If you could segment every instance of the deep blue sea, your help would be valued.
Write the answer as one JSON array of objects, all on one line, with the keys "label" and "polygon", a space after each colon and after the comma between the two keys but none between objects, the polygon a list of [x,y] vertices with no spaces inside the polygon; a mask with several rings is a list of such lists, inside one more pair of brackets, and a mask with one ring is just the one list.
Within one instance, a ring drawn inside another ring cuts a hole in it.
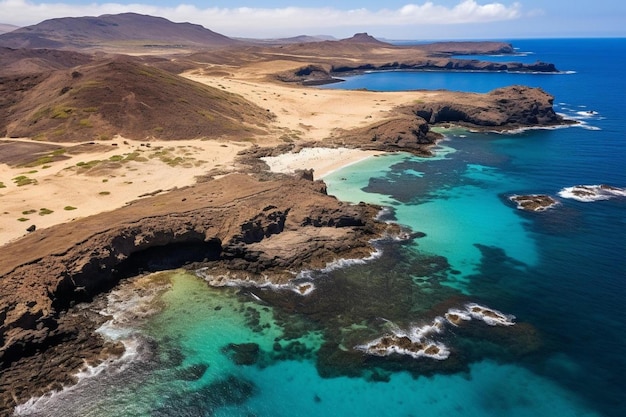
[{"label": "deep blue sea", "polygon": [[[444,89],[483,92],[510,84],[538,86],[555,96],[555,110],[582,123],[576,126],[549,130],[529,130],[513,134],[473,133],[458,129],[441,130],[446,136],[430,159],[401,154],[374,157],[325,177],[330,193],[345,201],[378,203],[387,207],[381,217],[408,227],[422,236],[412,241],[381,241],[377,255],[367,262],[303,273],[298,278],[315,286],[315,290],[305,297],[287,288],[211,288],[195,275],[181,271],[164,272],[127,282],[109,296],[108,312],[117,318],[101,331],[128,344],[127,358],[89,371],[77,386],[19,407],[19,415],[62,416],[545,416],[626,416],[626,239],[626,79],[621,70],[626,63],[626,39],[512,40],[523,62],[554,62],[561,74],[391,72],[363,74],[326,88],[367,88],[373,90]],[[558,200],[558,205],[542,212],[520,211],[508,198],[520,194],[547,194]],[[569,187],[586,186],[591,196],[583,201],[572,198]],[[419,353],[407,354],[398,340],[410,341]],[[592,187],[603,184],[620,188],[609,192]],[[162,282],[171,282],[169,289],[162,291]]]}]

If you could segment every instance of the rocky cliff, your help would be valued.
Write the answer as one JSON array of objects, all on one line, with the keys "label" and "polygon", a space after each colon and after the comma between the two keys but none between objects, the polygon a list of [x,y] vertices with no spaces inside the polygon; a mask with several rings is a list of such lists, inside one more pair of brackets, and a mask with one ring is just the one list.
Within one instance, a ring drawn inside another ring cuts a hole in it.
[{"label": "rocky cliff", "polygon": [[559,71],[553,63],[537,62],[530,64],[515,62],[491,62],[476,60],[450,58],[446,57],[427,56],[419,59],[403,59],[387,62],[377,62],[373,59],[369,62],[365,60],[344,61],[326,64],[312,64],[306,65],[294,71],[281,72],[274,77],[280,81],[298,83],[305,85],[320,85],[339,82],[342,76],[358,74],[368,71],[477,71],[494,72],[532,72],[553,73]]},{"label": "rocky cliff", "polygon": [[522,86],[512,86],[494,90],[486,94],[478,94],[441,91],[427,101],[421,101],[396,109],[395,116],[368,126],[341,133],[337,138],[327,141],[343,146],[354,146],[363,149],[387,151],[401,151],[421,155],[429,155],[431,146],[441,139],[442,135],[431,130],[431,126],[451,124],[477,130],[508,131],[521,128],[554,126],[575,123],[574,121],[564,119],[553,110],[553,96],[540,89]]},{"label": "rocky cliff", "polygon": [[571,123],[554,112],[553,105],[554,97],[540,89],[522,86],[513,86],[496,89],[486,94],[475,94],[467,93],[454,95],[448,99],[444,97],[436,102],[418,103],[412,106],[413,113],[430,124],[451,123],[472,128],[500,130],[508,130],[523,127],[539,127]]},{"label": "rocky cliff", "polygon": [[365,205],[347,205],[326,194],[324,184],[307,179],[289,178],[260,181],[243,174],[234,174],[223,178],[136,202],[113,212],[105,213],[36,232],[3,247],[0,263],[0,342],[1,402],[10,405],[71,381],[70,375],[83,365],[83,361],[96,361],[109,351],[119,351],[119,346],[106,345],[93,331],[99,324],[83,314],[67,313],[68,309],[77,302],[91,300],[93,296],[114,286],[120,279],[146,271],[176,268],[190,263],[211,267],[217,273],[228,271],[233,278],[259,280],[263,272],[279,282],[294,276],[290,272],[305,268],[320,267],[335,259],[367,256],[371,251],[370,240],[381,235],[388,226],[373,220],[379,208]]}]

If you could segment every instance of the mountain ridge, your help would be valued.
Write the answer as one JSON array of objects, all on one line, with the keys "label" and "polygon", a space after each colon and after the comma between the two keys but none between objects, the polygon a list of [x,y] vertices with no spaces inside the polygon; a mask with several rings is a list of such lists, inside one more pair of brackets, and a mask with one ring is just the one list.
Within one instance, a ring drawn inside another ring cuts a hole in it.
[{"label": "mountain ridge", "polygon": [[197,24],[187,23],[176,23],[164,18],[134,13],[122,13],[120,14],[108,14],[99,16],[71,17],[48,19],[37,24],[17,29],[11,32],[0,35],[0,46],[15,48],[39,48],[76,49],[97,48],[107,44],[124,43],[131,43],[135,46],[157,46],[174,48],[191,47],[213,48],[218,47],[233,46],[244,42],[227,37]]}]

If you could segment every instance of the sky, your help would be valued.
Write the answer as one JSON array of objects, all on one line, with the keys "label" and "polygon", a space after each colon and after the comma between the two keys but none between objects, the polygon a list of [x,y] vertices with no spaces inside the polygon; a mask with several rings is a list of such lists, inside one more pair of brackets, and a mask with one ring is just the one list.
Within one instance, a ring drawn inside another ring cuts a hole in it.
[{"label": "sky", "polygon": [[257,1],[234,0],[214,1],[184,0],[120,0],[116,1],[78,0],[31,1],[25,0],[0,0],[0,23],[22,26],[32,25],[47,19],[62,17],[94,16],[131,12],[163,17],[175,22],[192,22],[230,37],[277,38],[304,35],[329,35],[339,38],[349,37],[358,32],[366,32],[378,38],[394,40],[469,39],[500,39],[562,37],[626,37],[626,0],[530,0],[507,1],[499,0],[431,0],[427,1],[395,0],[299,1],[295,0]]}]

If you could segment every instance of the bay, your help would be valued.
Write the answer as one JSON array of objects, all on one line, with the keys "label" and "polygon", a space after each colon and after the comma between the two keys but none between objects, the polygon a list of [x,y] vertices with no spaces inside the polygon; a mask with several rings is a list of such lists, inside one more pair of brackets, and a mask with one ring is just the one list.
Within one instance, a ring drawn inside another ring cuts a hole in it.
[{"label": "bay", "polygon": [[[453,73],[375,73],[358,76],[359,88],[349,82],[336,84],[331,88],[405,89],[436,88],[481,92],[514,83],[541,87],[555,96],[556,110],[581,122],[580,126],[548,130],[533,130],[507,135],[447,129],[433,159],[400,154],[374,157],[325,177],[330,192],[346,201],[379,203],[389,208],[382,216],[426,235],[411,242],[379,241],[380,257],[333,270],[309,272],[316,291],[305,297],[288,290],[264,288],[210,288],[196,275],[180,271],[163,273],[172,288],[157,297],[159,313],[118,323],[107,334],[135,343],[136,350],[127,361],[105,369],[68,390],[19,408],[18,415],[115,416],[250,416],[404,415],[515,416],[626,416],[624,393],[626,368],[626,321],[622,312],[626,295],[626,198],[622,197],[584,203],[558,194],[569,186],[606,184],[626,188],[626,130],[622,111],[626,82],[616,69],[626,57],[626,39],[538,39],[513,41],[520,51],[532,52],[532,58],[555,63],[561,74]],[[406,334],[449,351],[448,359],[395,355],[383,357],[363,353],[364,346],[386,334]],[[516,323],[495,327],[475,317],[457,327],[444,319],[446,311],[468,312],[473,302]],[[527,193],[552,194],[560,205],[544,212],[530,213],[518,210],[508,197]],[[155,301],[140,301],[123,311],[140,311]],[[126,298],[136,290],[121,286],[118,299]]]}]

